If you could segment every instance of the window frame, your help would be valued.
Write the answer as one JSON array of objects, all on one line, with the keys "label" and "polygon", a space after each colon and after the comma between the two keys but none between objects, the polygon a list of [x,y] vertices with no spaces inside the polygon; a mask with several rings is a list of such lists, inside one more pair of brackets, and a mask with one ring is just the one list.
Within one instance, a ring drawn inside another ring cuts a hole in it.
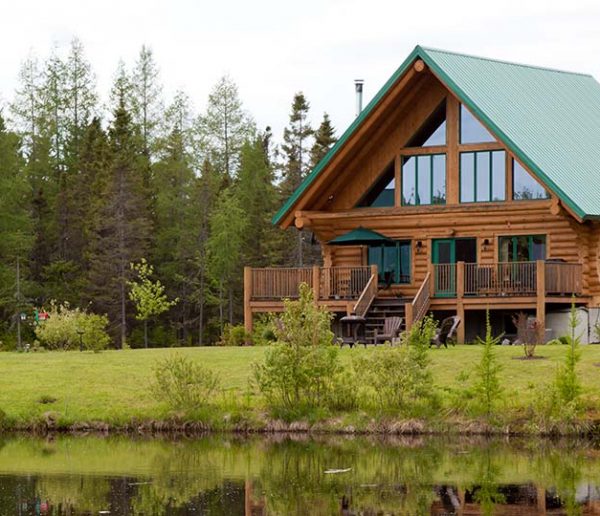
[{"label": "window frame", "polygon": [[[397,282],[395,277],[391,284],[394,285],[408,285],[412,284],[413,272],[412,268],[413,264],[413,249],[412,240],[408,239],[400,239],[398,240],[394,240],[394,245],[384,243],[377,245],[371,245],[367,246],[367,261],[368,265],[375,264],[370,261],[369,253],[371,249],[377,249],[381,250],[379,263],[376,263],[378,270],[378,283],[382,284],[386,282],[383,275],[385,272],[385,253],[382,251],[387,247],[395,247],[396,251],[395,266],[395,270],[397,274]],[[401,249],[402,245],[408,247],[408,251],[407,255],[408,259],[408,263],[405,269],[408,271],[408,275],[402,275],[401,259],[402,257]],[[404,276],[407,281],[401,281]]]},{"label": "window frame", "polygon": [[[447,152],[439,152],[439,147],[424,148],[418,148],[423,149],[432,150],[432,152],[407,153],[401,152],[400,157],[401,180],[400,183],[400,206],[405,207],[436,206],[445,206],[447,202],[448,170],[448,163]],[[429,157],[429,182],[430,186],[429,197],[432,201],[434,197],[434,169],[433,165],[434,157],[439,156],[444,156],[444,198],[443,202],[432,203],[434,202],[425,203],[417,202],[419,187],[419,168],[418,166],[419,158],[425,156]],[[415,200],[415,204],[406,203],[404,195],[404,184],[405,178],[404,167],[406,160],[415,158],[414,172]]]},{"label": "window frame", "polygon": [[532,259],[533,253],[533,239],[538,238],[544,238],[544,256],[543,260],[546,260],[548,255],[548,234],[514,234],[512,235],[499,235],[497,239],[497,257],[499,263],[517,263],[518,261],[513,260],[506,262],[501,262],[501,245],[503,239],[511,239],[511,255],[513,259],[516,255],[517,238],[521,238],[526,237],[528,241],[527,243],[529,260],[526,261],[531,262],[537,261]]},{"label": "window frame", "polygon": [[[508,201],[507,190],[507,152],[504,148],[473,150],[459,150],[458,157],[458,166],[459,170],[458,177],[458,204],[492,203]],[[489,183],[489,200],[477,200],[477,155],[486,153],[489,155],[488,175]],[[474,158],[473,161],[473,201],[466,201],[462,199],[463,191],[462,179],[463,175],[462,162],[462,158],[463,154],[472,154]],[[504,165],[503,183],[504,185],[504,199],[494,199],[493,195],[494,181],[493,183],[494,171],[493,164],[494,166],[493,153],[498,152],[504,153],[503,159]]]}]

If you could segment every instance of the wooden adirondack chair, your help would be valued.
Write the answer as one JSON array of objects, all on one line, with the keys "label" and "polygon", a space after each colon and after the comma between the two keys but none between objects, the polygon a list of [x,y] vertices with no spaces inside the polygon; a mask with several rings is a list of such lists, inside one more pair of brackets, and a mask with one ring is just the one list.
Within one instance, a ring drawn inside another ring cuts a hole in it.
[{"label": "wooden adirondack chair", "polygon": [[453,340],[456,336],[457,329],[461,321],[461,319],[457,316],[452,316],[443,320],[441,324],[436,333],[435,337],[431,340],[430,347],[434,345],[439,348],[443,345],[447,348],[448,346],[448,342],[455,344]]},{"label": "wooden adirondack chair", "polygon": [[384,319],[384,327],[382,333],[379,333],[376,329],[374,335],[374,344],[382,343],[388,341],[393,344],[393,339],[397,338],[400,333],[401,326],[404,318],[398,317],[390,317]]}]

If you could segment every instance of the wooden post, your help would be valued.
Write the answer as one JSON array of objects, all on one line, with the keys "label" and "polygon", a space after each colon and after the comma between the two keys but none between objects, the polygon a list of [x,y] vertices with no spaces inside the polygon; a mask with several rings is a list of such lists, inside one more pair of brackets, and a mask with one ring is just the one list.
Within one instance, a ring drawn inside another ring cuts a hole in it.
[{"label": "wooden post", "polygon": [[459,103],[457,99],[451,95],[448,95],[446,110],[447,120],[446,128],[447,132],[447,178],[446,182],[447,188],[447,193],[446,204],[451,205],[459,203],[459,154],[458,150],[459,136]]},{"label": "wooden post", "polygon": [[317,304],[320,298],[320,267],[316,265],[312,267],[312,285],[314,300],[315,304]]},{"label": "wooden post", "polygon": [[413,308],[412,303],[405,303],[405,322],[406,330],[410,332],[413,322],[414,315],[413,312]]},{"label": "wooden post", "polygon": [[244,324],[246,332],[249,334],[253,331],[253,317],[251,303],[253,285],[252,284],[252,271],[250,267],[244,267]]},{"label": "wooden post", "polygon": [[542,331],[545,331],[545,300],[546,296],[545,281],[545,262],[539,259],[536,263],[536,317],[540,322]]},{"label": "wooden post", "polygon": [[457,329],[457,344],[465,344],[465,315],[463,297],[464,299],[465,273],[465,263],[462,261],[457,262],[456,277],[457,310],[457,315],[461,321]]},{"label": "wooden post", "polygon": [[435,269],[434,264],[430,262],[429,264],[428,262],[428,271],[430,275],[429,289],[430,291],[430,297],[434,297],[435,295],[435,284],[436,286]]}]

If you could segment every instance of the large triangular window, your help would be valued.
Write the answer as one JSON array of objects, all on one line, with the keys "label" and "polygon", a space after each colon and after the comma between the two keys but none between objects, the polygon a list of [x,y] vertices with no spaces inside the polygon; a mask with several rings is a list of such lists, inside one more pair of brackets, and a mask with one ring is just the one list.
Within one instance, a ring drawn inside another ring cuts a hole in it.
[{"label": "large triangular window", "polygon": [[418,147],[441,146],[446,145],[446,103],[445,99],[434,111],[425,122],[407,143],[406,147]]},{"label": "large triangular window", "polygon": [[548,191],[517,161],[513,159],[513,200],[526,200],[549,199],[550,195]]},{"label": "large triangular window", "polygon": [[495,142],[496,140],[492,134],[480,123],[465,106],[461,104],[460,109],[460,144],[469,144],[491,142]]},{"label": "large triangular window", "polygon": [[392,161],[384,170],[378,179],[357,205],[357,207],[393,207],[395,203],[395,179],[394,162]]}]

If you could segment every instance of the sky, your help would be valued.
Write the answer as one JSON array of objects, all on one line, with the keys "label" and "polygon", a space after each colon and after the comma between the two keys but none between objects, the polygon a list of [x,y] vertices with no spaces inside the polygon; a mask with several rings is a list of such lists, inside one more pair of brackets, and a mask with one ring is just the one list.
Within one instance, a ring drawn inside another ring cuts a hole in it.
[{"label": "sky", "polygon": [[151,47],[159,67],[167,99],[180,88],[191,97],[196,111],[204,110],[209,91],[222,75],[227,74],[238,84],[244,106],[254,117],[259,127],[271,126],[278,141],[287,122],[294,92],[302,91],[310,103],[312,124],[317,126],[326,110],[340,135],[355,116],[354,78],[364,79],[365,105],[417,44],[500,59],[588,73],[600,81],[600,2],[596,0],[514,0],[496,2],[449,0],[445,1],[359,0],[252,0],[221,1],[189,0],[2,0],[0,98],[5,102],[12,98],[21,62],[31,53],[45,59],[53,46],[65,50],[74,36],[81,40],[96,74],[99,92],[106,98],[119,59],[132,66],[143,43]]}]

